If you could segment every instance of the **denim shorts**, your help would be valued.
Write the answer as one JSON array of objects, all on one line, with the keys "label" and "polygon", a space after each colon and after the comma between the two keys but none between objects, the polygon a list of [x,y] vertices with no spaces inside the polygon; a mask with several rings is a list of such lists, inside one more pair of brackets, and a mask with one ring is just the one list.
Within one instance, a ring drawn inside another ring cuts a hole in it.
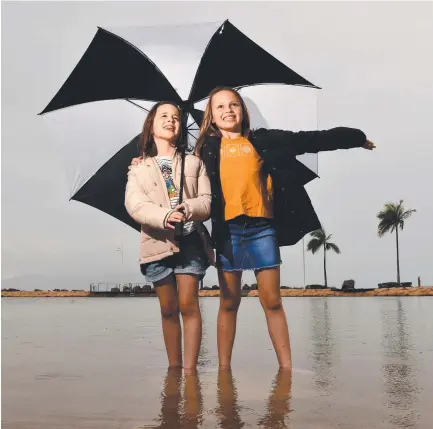
[{"label": "denim shorts", "polygon": [[264,218],[253,218],[245,216],[241,216],[227,222],[230,235],[229,239],[224,245],[221,252],[217,251],[217,267],[225,271],[261,270],[261,269],[277,267],[281,264],[280,252],[277,240],[276,232],[272,220]]},{"label": "denim shorts", "polygon": [[146,281],[154,283],[172,274],[186,274],[197,275],[201,281],[204,276],[206,271],[209,266],[208,258],[205,251],[203,242],[198,232],[194,231],[190,234],[182,237],[180,241],[180,252],[160,260],[140,265],[141,272],[146,277]]}]

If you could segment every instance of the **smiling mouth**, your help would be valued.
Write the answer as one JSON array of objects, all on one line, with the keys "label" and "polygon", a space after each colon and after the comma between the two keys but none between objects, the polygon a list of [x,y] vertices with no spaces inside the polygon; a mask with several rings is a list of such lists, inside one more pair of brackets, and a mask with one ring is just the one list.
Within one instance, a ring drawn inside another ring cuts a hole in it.
[{"label": "smiling mouth", "polygon": [[174,127],[170,126],[167,126],[162,129],[174,132],[175,128],[174,130]]},{"label": "smiling mouth", "polygon": [[230,115],[231,116],[227,116],[222,119],[225,121],[234,121],[236,120],[236,116]]}]

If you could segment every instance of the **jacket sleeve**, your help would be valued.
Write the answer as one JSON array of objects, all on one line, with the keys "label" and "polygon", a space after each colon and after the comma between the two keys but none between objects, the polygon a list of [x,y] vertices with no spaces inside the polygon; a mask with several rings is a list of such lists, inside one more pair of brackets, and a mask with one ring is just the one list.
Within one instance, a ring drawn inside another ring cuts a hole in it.
[{"label": "jacket sleeve", "polygon": [[166,229],[166,220],[173,211],[173,210],[163,207],[161,207],[151,201],[146,193],[142,188],[135,173],[136,167],[132,167],[128,173],[128,178],[126,186],[125,199],[125,206],[128,213],[137,223],[157,229]]},{"label": "jacket sleeve", "polygon": [[274,130],[278,135],[278,140],[283,141],[290,144],[296,155],[308,153],[317,153],[321,151],[331,151],[341,149],[347,149],[361,147],[366,143],[366,135],[361,130],[352,128],[341,127],[331,129],[322,131],[305,131],[297,132]]},{"label": "jacket sleeve", "polygon": [[203,162],[200,160],[198,179],[198,184],[197,197],[184,200],[184,203],[186,207],[186,213],[185,213],[187,221],[199,221],[203,222],[209,219],[211,211],[211,191],[210,182]]}]

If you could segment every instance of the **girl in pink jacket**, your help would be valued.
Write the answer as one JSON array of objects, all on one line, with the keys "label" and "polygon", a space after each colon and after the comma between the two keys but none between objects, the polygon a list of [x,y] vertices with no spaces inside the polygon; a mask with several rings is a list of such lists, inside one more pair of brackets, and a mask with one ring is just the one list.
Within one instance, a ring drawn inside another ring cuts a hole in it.
[{"label": "girl in pink jacket", "polygon": [[[196,368],[201,341],[202,323],[198,300],[198,285],[209,265],[214,263],[213,252],[206,229],[201,223],[209,218],[211,201],[210,184],[202,161],[194,155],[185,155],[183,201],[179,204],[179,195],[182,153],[187,145],[187,132],[182,122],[181,111],[176,104],[169,102],[159,102],[150,111],[145,121],[140,141],[140,153],[144,156],[139,163],[130,167],[126,188],[125,205],[130,216],[141,225],[140,260],[141,271],[149,282],[153,282],[160,304],[164,339],[170,367],[182,367],[181,327],[179,315],[182,315],[184,330],[184,368],[192,369]],[[181,238],[175,236],[175,224],[184,222]]]}]

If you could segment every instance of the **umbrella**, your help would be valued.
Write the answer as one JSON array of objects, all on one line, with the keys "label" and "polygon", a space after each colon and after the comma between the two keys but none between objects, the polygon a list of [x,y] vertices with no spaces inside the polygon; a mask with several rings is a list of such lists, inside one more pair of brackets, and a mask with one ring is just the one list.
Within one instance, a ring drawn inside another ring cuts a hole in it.
[{"label": "umbrella", "polygon": [[[196,137],[202,118],[202,109],[208,94],[214,87],[222,85],[240,89],[252,113],[252,122],[267,125],[275,118],[275,112],[262,114],[262,101],[276,101],[282,89],[277,89],[274,98],[260,94],[261,89],[255,85],[273,84],[290,86],[305,93],[318,88],[281,62],[246,36],[227,20],[223,22],[169,26],[98,28],[92,41],[74,69],[56,94],[40,114],[47,118],[58,132],[57,138],[66,152],[70,186],[70,198],[98,209],[140,231],[140,227],[128,214],[124,206],[124,196],[127,169],[133,157],[137,156],[137,141],[145,116],[154,102],[162,100],[174,101],[183,109],[191,138]],[[317,176],[317,157],[313,156],[298,163],[299,175],[305,184]]]}]

